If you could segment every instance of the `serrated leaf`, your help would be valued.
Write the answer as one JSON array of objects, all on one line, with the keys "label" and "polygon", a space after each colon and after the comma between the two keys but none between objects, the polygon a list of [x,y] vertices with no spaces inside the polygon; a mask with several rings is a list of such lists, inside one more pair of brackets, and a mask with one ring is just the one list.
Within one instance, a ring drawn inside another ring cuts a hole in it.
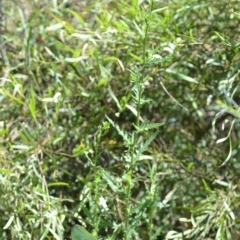
[{"label": "serrated leaf", "polygon": [[134,160],[135,162],[138,161],[143,152],[147,150],[148,147],[156,137],[158,133],[159,132],[155,132],[155,133],[151,135],[147,141],[141,146]]},{"label": "serrated leaf", "polygon": [[112,119],[110,119],[106,114],[106,117],[110,124],[117,130],[118,134],[122,136],[125,142],[130,145],[131,143],[132,145],[132,140],[129,135],[128,133],[121,129],[120,128],[119,126],[112,121]]},{"label": "serrated leaf", "polygon": [[148,121],[144,121],[138,128],[134,123],[134,126],[138,132],[141,132],[146,131],[151,129],[155,129],[164,125],[164,123],[151,123]]},{"label": "serrated leaf", "polygon": [[119,188],[118,187],[115,183],[116,183],[116,181],[112,175],[111,177],[111,174],[106,171],[105,170],[101,168],[100,171],[101,169],[102,176],[105,181],[106,179],[106,181],[111,189],[112,189],[113,192],[117,192]]}]

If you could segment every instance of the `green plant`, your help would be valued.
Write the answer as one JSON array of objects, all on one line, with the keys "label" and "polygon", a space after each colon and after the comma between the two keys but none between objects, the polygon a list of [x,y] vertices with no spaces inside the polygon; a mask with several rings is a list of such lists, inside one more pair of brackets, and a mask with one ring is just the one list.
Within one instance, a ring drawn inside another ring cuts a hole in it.
[{"label": "green plant", "polygon": [[71,232],[71,236],[72,240],[95,240],[95,238],[81,226],[77,225],[76,225],[72,228]]},{"label": "green plant", "polygon": [[76,222],[91,232],[93,237],[99,239],[201,239],[207,238],[238,239],[239,207],[239,136],[239,43],[237,27],[239,23],[239,4],[235,1],[200,1],[190,0],[168,1],[105,0],[101,1],[48,1],[50,0],[0,1],[0,13],[6,17],[1,26],[0,127],[0,239],[70,239],[71,228]]}]

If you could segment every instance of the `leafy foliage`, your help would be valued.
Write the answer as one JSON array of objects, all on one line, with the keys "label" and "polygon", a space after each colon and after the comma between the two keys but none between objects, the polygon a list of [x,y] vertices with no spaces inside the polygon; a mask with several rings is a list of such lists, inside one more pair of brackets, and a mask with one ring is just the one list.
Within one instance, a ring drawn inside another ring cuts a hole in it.
[{"label": "leafy foliage", "polygon": [[71,232],[71,236],[72,240],[94,240],[96,239],[81,226],[77,225],[76,225],[72,228]]},{"label": "leafy foliage", "polygon": [[165,1],[108,0],[98,1],[77,1],[73,0],[59,1],[14,1],[0,1],[1,24],[0,49],[1,63],[0,100],[0,239],[70,239],[80,234],[93,239],[238,239],[240,235],[239,224],[239,141],[240,137],[239,126],[239,4],[235,1],[197,1],[193,0]]}]

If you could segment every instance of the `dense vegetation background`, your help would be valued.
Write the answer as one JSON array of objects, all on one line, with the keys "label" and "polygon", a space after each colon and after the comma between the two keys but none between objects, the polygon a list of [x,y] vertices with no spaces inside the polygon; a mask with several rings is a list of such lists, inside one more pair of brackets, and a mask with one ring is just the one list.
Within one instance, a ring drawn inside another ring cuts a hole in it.
[{"label": "dense vegetation background", "polygon": [[81,1],[71,0],[60,1],[38,0],[7,1],[1,0],[1,25],[0,50],[1,56],[0,105],[0,239],[70,239],[70,229],[77,222],[99,239],[239,239],[239,176],[240,172],[239,89],[239,32],[240,5],[238,1],[218,0],[207,1],[187,0],[164,1],[124,0]]}]

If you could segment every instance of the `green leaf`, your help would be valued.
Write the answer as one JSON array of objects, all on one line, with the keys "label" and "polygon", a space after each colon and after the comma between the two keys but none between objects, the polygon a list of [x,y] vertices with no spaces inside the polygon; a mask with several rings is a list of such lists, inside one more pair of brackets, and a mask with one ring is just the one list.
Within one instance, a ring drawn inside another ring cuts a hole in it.
[{"label": "green leaf", "polygon": [[82,25],[82,26],[86,27],[84,26],[86,25],[84,19],[80,16],[81,15],[76,12],[72,10],[68,10],[68,12],[69,12],[78,19],[78,20]]},{"label": "green leaf", "polygon": [[125,131],[121,129],[120,128],[117,124],[114,123],[112,119],[110,119],[106,114],[105,116],[111,125],[117,130],[118,134],[122,136],[124,140],[127,145],[132,145],[133,143],[133,141],[130,135]]},{"label": "green leaf", "polygon": [[141,132],[156,128],[158,128],[164,125],[164,123],[151,123],[147,120],[144,120],[144,121],[139,127],[134,124],[133,125],[137,131],[137,132]]},{"label": "green leaf", "polygon": [[91,235],[84,227],[77,225],[76,225],[72,228],[71,232],[71,236],[72,240],[96,240],[96,238]]},{"label": "green leaf", "polygon": [[148,147],[156,137],[158,133],[158,131],[157,131],[151,135],[146,142],[143,143],[145,144],[142,144],[137,154],[134,158],[135,163],[137,161],[138,161],[142,153],[147,150]]},{"label": "green leaf", "polygon": [[179,78],[186,81],[193,83],[197,83],[199,82],[195,79],[189,76],[182,74],[177,71],[172,70],[170,69],[166,69],[166,72]]},{"label": "green leaf", "polygon": [[31,94],[30,101],[28,105],[30,112],[35,121],[36,122],[37,122],[36,117],[36,105],[35,98],[35,94],[32,87],[31,88]]}]

